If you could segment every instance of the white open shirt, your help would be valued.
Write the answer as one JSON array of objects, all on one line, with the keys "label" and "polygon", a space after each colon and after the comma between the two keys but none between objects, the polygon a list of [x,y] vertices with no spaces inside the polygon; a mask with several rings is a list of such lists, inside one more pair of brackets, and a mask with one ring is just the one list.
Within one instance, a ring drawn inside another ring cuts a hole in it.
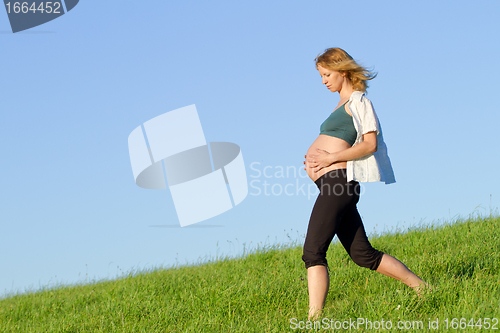
[{"label": "white open shirt", "polygon": [[357,132],[357,137],[353,146],[363,141],[362,135],[374,131],[377,133],[377,150],[375,153],[347,162],[347,181],[354,180],[360,182],[372,182],[381,181],[389,184],[395,182],[395,177],[387,151],[386,145],[383,139],[382,130],[372,104],[370,100],[366,97],[364,93],[359,91],[354,91],[348,101],[347,106],[353,116],[354,125]]}]

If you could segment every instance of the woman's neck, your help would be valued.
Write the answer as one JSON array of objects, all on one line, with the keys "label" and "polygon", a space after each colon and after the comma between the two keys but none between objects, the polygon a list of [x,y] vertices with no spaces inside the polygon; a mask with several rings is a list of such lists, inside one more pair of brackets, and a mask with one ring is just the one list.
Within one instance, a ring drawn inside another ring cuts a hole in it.
[{"label": "woman's neck", "polygon": [[349,99],[352,94],[354,91],[354,90],[351,85],[351,87],[350,87],[346,89],[343,88],[343,89],[339,91],[340,100],[345,100]]},{"label": "woman's neck", "polygon": [[346,79],[343,83],[342,86],[341,90],[337,91],[339,92],[340,100],[348,100],[354,91],[354,89],[351,83],[351,82]]}]

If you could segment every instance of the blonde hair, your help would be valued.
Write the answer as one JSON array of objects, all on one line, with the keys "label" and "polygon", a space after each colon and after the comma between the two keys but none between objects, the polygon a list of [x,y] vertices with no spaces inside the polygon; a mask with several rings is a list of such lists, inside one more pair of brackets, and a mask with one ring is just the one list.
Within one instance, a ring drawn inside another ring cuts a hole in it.
[{"label": "blonde hair", "polygon": [[324,68],[336,71],[346,76],[347,79],[352,83],[354,90],[365,92],[368,87],[367,81],[375,78],[377,74],[360,65],[345,51],[339,48],[329,48],[315,58],[316,67],[319,65]]}]

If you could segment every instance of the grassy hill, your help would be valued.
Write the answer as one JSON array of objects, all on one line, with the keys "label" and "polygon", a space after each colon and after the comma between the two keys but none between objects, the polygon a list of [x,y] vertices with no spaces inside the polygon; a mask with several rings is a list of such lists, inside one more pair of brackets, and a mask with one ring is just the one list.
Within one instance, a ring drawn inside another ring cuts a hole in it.
[{"label": "grassy hill", "polygon": [[[302,250],[300,246],[275,246],[256,251],[240,259],[223,260],[198,266],[184,267],[136,273],[114,281],[100,282],[89,285],[66,287],[11,297],[0,301],[0,332],[297,332],[308,331],[307,314],[308,300],[306,271],[301,260]],[[452,331],[490,331],[500,330],[500,218],[494,217],[472,219],[434,227],[421,227],[370,238],[373,246],[400,259],[412,270],[434,286],[434,292],[418,298],[413,291],[398,281],[355,265],[338,242],[331,245],[327,258],[331,266],[330,291],[325,306],[324,319],[318,323],[327,332],[344,325],[364,331],[387,329],[390,322],[394,331],[398,324],[407,331],[446,331],[447,326]]]}]

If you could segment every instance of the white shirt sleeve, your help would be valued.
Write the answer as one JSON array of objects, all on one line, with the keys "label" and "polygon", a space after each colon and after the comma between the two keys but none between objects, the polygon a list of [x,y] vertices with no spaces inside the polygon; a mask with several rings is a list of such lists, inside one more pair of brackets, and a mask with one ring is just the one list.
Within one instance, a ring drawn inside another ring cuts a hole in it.
[{"label": "white shirt sleeve", "polygon": [[363,95],[360,102],[356,103],[356,108],[358,112],[359,122],[359,135],[363,135],[369,132],[375,131],[377,135],[380,134],[380,127],[379,123],[378,118],[375,112],[372,104],[370,100]]}]

